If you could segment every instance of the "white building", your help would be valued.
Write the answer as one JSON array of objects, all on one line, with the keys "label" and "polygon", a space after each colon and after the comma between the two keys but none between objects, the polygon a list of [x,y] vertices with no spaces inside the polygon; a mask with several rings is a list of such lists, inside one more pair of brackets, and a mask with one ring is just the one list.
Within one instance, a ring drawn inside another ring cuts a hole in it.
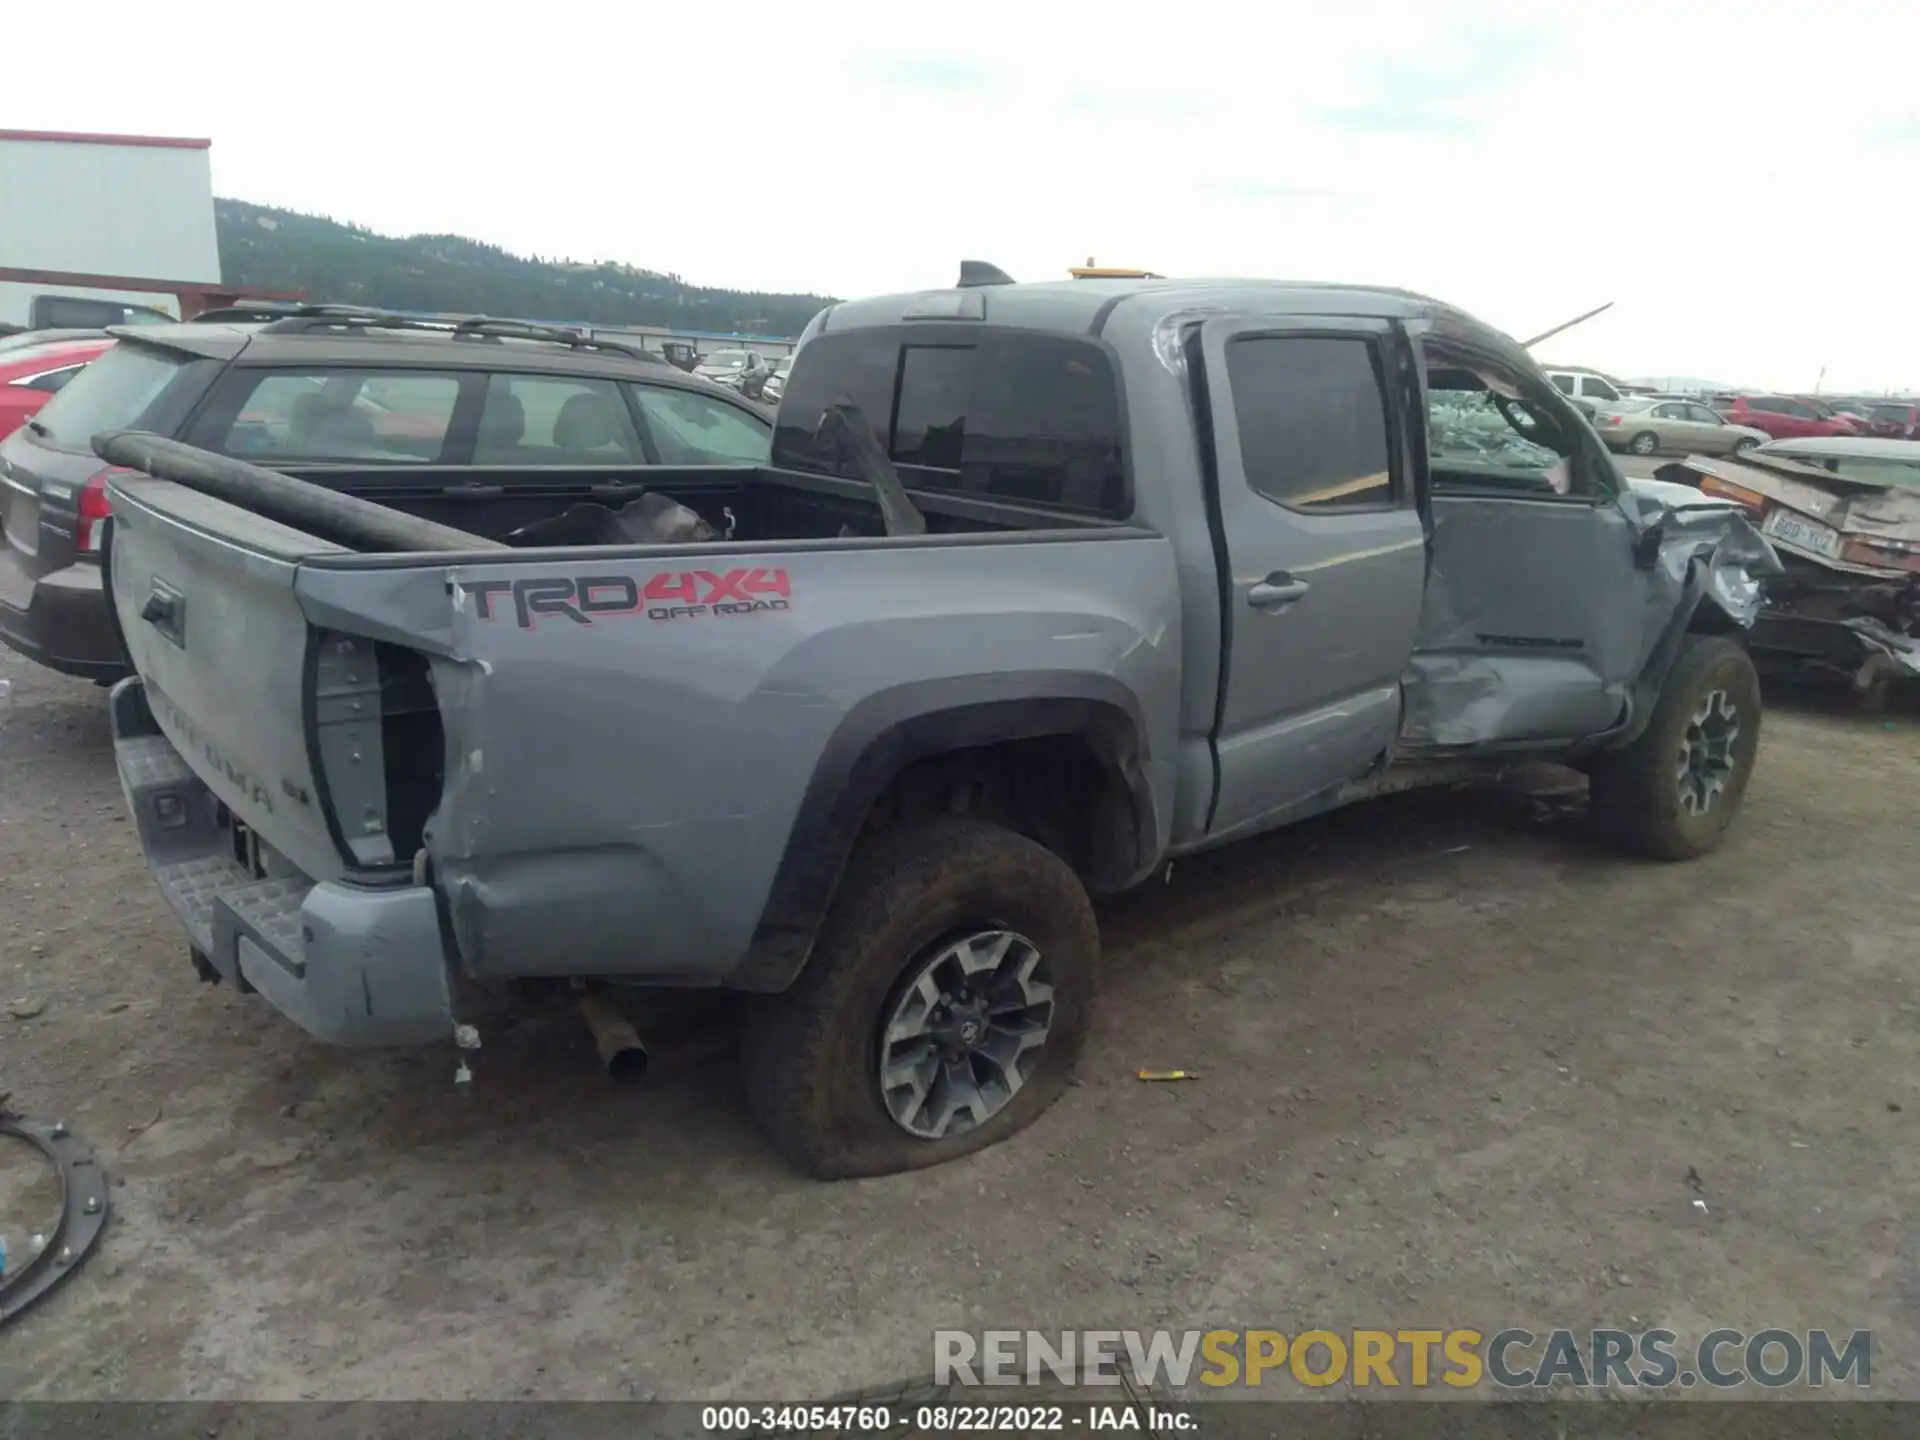
[{"label": "white building", "polygon": [[221,277],[215,226],[208,139],[0,130],[0,323],[36,326],[82,326],[182,318],[182,304],[219,291]]}]

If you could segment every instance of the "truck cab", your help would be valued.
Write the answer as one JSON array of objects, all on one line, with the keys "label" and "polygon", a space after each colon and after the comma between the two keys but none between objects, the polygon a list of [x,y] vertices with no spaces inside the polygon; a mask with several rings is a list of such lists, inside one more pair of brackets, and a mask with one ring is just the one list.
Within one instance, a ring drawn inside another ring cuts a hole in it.
[{"label": "truck cab", "polygon": [[[1589,775],[1595,830],[1635,853],[1680,860],[1712,849],[1737,814],[1757,750],[1761,700],[1740,636],[1778,559],[1739,514],[1636,493],[1566,397],[1514,341],[1452,308],[1400,291],[1272,282],[1091,278],[1020,286],[977,264],[955,288],[840,303],[810,322],[783,392],[769,464],[489,485],[446,477],[431,496],[385,487],[365,512],[274,471],[133,435],[95,441],[112,464],[111,594],[138,676],[114,691],[115,745],[150,862],[211,972],[256,989],[309,1029],[348,1044],[453,1035],[465,985],[510,980],[726,986],[750,996],[741,1056],[753,1111],[780,1150],[815,1175],[873,1174],[945,1161],[1018,1132],[1061,1092],[1091,1015],[1099,939],[1089,898],[1162,874],[1168,861],[1393,789],[1496,775],[1520,759],[1574,765]],[[652,534],[607,499],[642,489],[686,519]]]}]

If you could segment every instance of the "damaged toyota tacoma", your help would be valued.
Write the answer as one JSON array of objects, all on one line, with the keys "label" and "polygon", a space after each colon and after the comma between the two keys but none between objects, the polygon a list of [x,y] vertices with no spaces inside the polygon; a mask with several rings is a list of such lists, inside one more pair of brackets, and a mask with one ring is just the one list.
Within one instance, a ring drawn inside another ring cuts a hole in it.
[{"label": "damaged toyota tacoma", "polygon": [[1596,824],[1628,851],[1674,860],[1711,850],[1738,812],[1760,740],[1760,694],[1742,639],[1775,555],[1739,513],[1671,507],[1627,489],[1598,438],[1515,342],[1453,309],[1399,291],[1242,281],[1099,280],[1024,285],[972,264],[956,288],[835,305],[809,325],[784,392],[770,466],[650,469],[623,489],[605,472],[362,495],[347,472],[327,488],[137,433],[95,439],[113,472],[107,588],[136,673],[110,699],[119,768],[149,862],[205,973],[258,993],[316,1037],[353,1045],[472,1039],[474,987],[538,976],[578,985],[724,986],[748,994],[741,1055],[750,1110],[785,1156],[820,1177],[892,1172],[957,1157],[1016,1133],[1058,1097],[1086,1032],[1100,963],[1092,894],[1138,885],[1170,861],[1373,795],[1548,759],[1586,770]]}]

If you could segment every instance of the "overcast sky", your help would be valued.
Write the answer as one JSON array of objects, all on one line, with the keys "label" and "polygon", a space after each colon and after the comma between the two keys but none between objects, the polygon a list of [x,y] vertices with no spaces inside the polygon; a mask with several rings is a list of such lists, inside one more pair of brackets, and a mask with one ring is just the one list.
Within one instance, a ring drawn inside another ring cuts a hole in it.
[{"label": "overcast sky", "polygon": [[1019,278],[1056,278],[1087,257],[1179,275],[1239,274],[1394,284],[1449,299],[1522,338],[1609,299],[1615,310],[1541,349],[1544,357],[1640,375],[1686,375],[1771,387],[1832,389],[1920,386],[1920,281],[1912,261],[1920,165],[1920,7],[1909,0],[1555,3],[1353,0],[1307,5],[935,4],[644,0],[527,5],[114,3],[69,0],[34,10],[39,51],[85,64],[16,64],[0,87],[0,126],[210,136],[216,192],[399,232],[451,231],[546,256],[620,260],[715,285],[853,295],[950,284],[962,256],[989,259]]}]

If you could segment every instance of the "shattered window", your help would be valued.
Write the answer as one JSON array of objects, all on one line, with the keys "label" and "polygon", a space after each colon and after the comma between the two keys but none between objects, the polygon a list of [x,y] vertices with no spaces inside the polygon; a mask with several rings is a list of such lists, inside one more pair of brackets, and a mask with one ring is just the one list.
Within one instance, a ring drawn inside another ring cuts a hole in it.
[{"label": "shattered window", "polygon": [[1436,484],[1472,485],[1493,484],[1503,488],[1566,495],[1571,489],[1570,468],[1553,425],[1523,399],[1504,377],[1430,358],[1428,373],[1428,444],[1430,468]]}]

